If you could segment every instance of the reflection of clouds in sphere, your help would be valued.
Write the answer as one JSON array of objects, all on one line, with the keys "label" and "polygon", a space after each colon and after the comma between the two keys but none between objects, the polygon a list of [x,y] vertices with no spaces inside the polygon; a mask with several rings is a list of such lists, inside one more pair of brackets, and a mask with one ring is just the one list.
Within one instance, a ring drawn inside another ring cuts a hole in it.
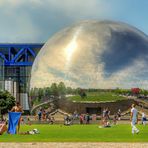
[{"label": "reflection of clouds in sphere", "polygon": [[74,87],[93,88],[110,88],[121,87],[126,88],[137,87],[148,88],[148,82],[147,78],[148,74],[147,66],[148,62],[148,37],[143,33],[135,28],[123,23],[120,23],[108,21],[96,22],[98,21],[85,21],[67,28],[56,34],[51,38],[48,41],[41,50],[36,58],[32,68],[31,79],[31,87],[44,87],[49,86],[53,83],[62,81],[68,86]]}]

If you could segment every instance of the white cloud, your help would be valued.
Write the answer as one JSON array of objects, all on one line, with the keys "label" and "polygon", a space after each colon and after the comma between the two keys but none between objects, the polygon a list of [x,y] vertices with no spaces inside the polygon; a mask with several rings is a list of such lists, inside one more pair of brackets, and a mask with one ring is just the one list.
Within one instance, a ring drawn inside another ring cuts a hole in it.
[{"label": "white cloud", "polygon": [[47,40],[50,35],[60,30],[57,29],[63,28],[63,27],[81,20],[86,19],[93,18],[91,19],[99,18],[103,18],[103,16],[105,16],[109,14],[110,13],[106,13],[111,10],[111,8],[107,2],[99,0],[88,0],[86,3],[86,0],[72,1],[74,0],[61,0],[63,1],[57,0],[1,0],[0,3],[0,16],[1,20],[0,31],[0,42],[42,42]]},{"label": "white cloud", "polygon": [[21,10],[22,5],[26,3],[26,1],[24,0],[13,0],[15,1],[7,0],[4,0],[0,1],[0,8],[1,6],[0,13],[1,20],[0,29],[0,42],[36,42],[40,34],[40,32],[37,27],[33,22],[30,16],[27,12],[27,10],[24,11],[23,9]]},{"label": "white cloud", "polygon": [[48,4],[52,7],[56,9],[58,11],[60,11],[65,14],[65,16],[70,18],[73,19],[80,20],[84,18],[84,19],[95,18],[97,17],[102,18],[107,15],[108,15],[108,13],[111,9],[110,4],[109,6],[108,2],[100,0],[81,0],[77,1],[71,0],[61,0],[63,1],[55,0],[48,0]]},{"label": "white cloud", "polygon": [[[103,0],[0,0],[0,16],[1,20],[0,31],[0,42],[24,42],[28,41],[43,42],[47,41],[48,38],[55,33],[66,26],[70,25],[79,21],[93,19],[101,20],[102,19],[115,19],[119,20],[121,14],[122,16],[125,11],[125,5],[128,2],[121,2],[123,1],[118,2],[117,0],[113,1]],[[23,22],[20,24],[21,20]],[[121,7],[123,4],[123,8]],[[12,29],[13,26],[13,31]]]},{"label": "white cloud", "polygon": [[8,8],[12,7],[16,7],[21,5],[26,1],[24,0],[1,0],[0,2],[0,6],[5,6],[6,7],[7,5]]}]

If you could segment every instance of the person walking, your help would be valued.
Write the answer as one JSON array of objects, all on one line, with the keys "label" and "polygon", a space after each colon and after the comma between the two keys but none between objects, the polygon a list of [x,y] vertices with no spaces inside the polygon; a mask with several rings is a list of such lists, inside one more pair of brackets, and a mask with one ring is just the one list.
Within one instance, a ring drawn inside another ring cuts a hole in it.
[{"label": "person walking", "polygon": [[117,114],[118,116],[118,120],[122,119],[121,118],[121,110],[119,108]]},{"label": "person walking", "polygon": [[86,119],[86,124],[89,124],[90,122],[90,117],[88,113],[87,113],[85,117]]},{"label": "person walking", "polygon": [[136,125],[138,122],[138,112],[136,108],[134,107],[137,105],[133,104],[132,103],[131,116],[131,122],[132,130],[132,134],[136,133],[137,135],[139,133],[139,129],[137,129]]},{"label": "person walking", "polygon": [[80,124],[83,124],[84,120],[84,118],[82,114],[81,114],[79,118]]},{"label": "person walking", "polygon": [[38,120],[41,121],[42,113],[42,109],[40,109],[38,113]]}]

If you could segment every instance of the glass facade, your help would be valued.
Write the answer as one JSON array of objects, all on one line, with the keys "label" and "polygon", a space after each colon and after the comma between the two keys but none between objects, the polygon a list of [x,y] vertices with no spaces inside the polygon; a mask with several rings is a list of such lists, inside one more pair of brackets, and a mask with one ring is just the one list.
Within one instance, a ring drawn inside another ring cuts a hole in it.
[{"label": "glass facade", "polygon": [[0,57],[0,90],[4,90],[4,59]]},{"label": "glass facade", "polygon": [[37,54],[41,48],[44,44],[34,43],[35,44],[30,44],[26,43],[28,44],[0,44],[0,89],[9,91],[16,99],[16,101],[19,101],[23,107],[24,110],[29,110],[29,94],[28,96],[29,90],[29,82],[31,74],[31,70],[33,62]]}]

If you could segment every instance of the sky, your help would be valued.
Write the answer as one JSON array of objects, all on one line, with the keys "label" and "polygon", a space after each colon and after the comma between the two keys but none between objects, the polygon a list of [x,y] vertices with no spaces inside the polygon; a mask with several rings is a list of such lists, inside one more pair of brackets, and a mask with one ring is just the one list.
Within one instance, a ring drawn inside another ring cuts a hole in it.
[{"label": "sky", "polygon": [[41,43],[45,42],[52,36],[57,32],[66,27],[75,23],[86,20],[110,20],[119,21],[127,23],[136,27],[148,35],[148,21],[147,17],[148,11],[147,7],[148,5],[148,0],[0,0],[0,43]]}]

